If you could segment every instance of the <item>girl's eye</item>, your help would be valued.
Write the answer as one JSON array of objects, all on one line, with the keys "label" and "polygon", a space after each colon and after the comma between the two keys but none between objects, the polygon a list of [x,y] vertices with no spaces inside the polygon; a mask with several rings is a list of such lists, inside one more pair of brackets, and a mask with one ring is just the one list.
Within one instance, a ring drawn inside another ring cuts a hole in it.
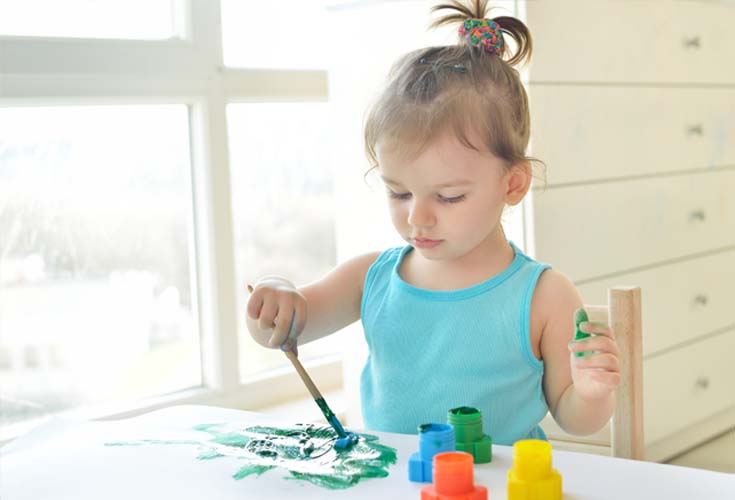
[{"label": "girl's eye", "polygon": [[390,197],[394,199],[402,200],[406,200],[410,198],[411,197],[411,193],[410,192],[404,193],[397,193],[391,190],[388,191]]},{"label": "girl's eye", "polygon": [[439,195],[439,198],[441,202],[446,203],[457,203],[462,201],[466,198],[464,194],[462,195],[451,197],[446,197]]}]

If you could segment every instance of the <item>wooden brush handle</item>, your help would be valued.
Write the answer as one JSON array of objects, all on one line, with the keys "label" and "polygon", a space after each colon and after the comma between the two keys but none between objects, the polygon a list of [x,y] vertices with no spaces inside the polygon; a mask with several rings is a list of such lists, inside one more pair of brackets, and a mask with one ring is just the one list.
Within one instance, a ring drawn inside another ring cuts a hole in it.
[{"label": "wooden brush handle", "polygon": [[323,399],[323,397],[306,371],[303,366],[298,359],[297,355],[292,350],[284,351],[285,355],[291,362],[312,396],[315,400],[318,399]]},{"label": "wooden brush handle", "polygon": [[[283,350],[287,357],[291,362],[310,393],[314,399],[323,399],[323,397],[306,371],[293,350]],[[254,290],[251,284],[247,284],[248,293],[253,293]],[[267,341],[260,342],[260,344],[268,346]]]}]

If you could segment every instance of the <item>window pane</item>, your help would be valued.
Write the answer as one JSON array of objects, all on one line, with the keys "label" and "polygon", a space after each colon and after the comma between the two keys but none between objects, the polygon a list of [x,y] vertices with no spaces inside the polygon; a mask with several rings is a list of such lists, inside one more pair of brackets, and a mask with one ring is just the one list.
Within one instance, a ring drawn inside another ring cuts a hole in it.
[{"label": "window pane", "polygon": [[175,8],[180,8],[180,2],[175,0],[0,0],[0,35],[96,38],[127,39],[167,39],[175,36],[174,20]]},{"label": "window pane", "polygon": [[226,66],[257,68],[316,69],[326,69],[328,51],[333,41],[330,37],[326,7],[328,0],[281,0],[277,2],[267,2],[259,0],[222,0],[223,58]]},{"label": "window pane", "polygon": [[163,106],[105,106],[25,108],[0,108],[0,403],[2,410],[0,425],[17,422],[66,409],[98,403],[119,402],[200,385],[200,351],[192,291],[190,242],[191,201],[187,106],[180,105]]},{"label": "window pane", "polygon": [[[242,284],[240,303],[247,303],[245,283],[253,283],[263,274],[279,274],[287,277],[298,285],[314,280],[326,274],[336,263],[336,248],[332,177],[328,168],[327,103],[260,103],[256,104],[234,104],[228,106],[229,138],[230,142],[238,283]],[[243,315],[240,322],[240,356],[241,378],[246,379],[262,371],[287,364],[287,359],[281,352],[264,348],[255,343],[247,332]],[[328,338],[300,347],[299,356],[305,358],[336,352],[337,346],[335,338]]]}]

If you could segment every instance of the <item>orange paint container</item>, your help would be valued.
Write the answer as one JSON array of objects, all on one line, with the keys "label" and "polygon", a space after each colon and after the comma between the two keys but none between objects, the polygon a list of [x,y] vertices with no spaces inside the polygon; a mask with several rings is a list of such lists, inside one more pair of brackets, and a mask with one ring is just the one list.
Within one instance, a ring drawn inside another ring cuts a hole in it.
[{"label": "orange paint container", "polygon": [[421,500],[487,500],[487,488],[474,485],[473,457],[470,453],[453,451],[436,454],[433,459],[433,484],[422,489],[421,494]]}]

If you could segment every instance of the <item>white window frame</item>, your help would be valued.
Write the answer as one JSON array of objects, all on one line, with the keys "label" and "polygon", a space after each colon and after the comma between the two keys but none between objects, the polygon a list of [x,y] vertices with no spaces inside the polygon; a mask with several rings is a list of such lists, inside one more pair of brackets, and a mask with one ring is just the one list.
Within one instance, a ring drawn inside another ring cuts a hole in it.
[{"label": "white window frame", "polygon": [[[176,22],[182,38],[160,41],[84,39],[45,37],[0,36],[0,106],[136,104],[185,104],[189,106],[194,228],[191,248],[195,250],[196,296],[202,355],[202,387],[142,400],[134,407],[107,406],[73,411],[72,416],[86,418],[124,418],[174,404],[207,404],[247,409],[258,409],[304,396],[304,389],[299,379],[286,369],[270,374],[264,379],[245,384],[239,382],[238,317],[244,314],[244,305],[237,303],[239,286],[236,277],[226,111],[227,104],[239,102],[323,102],[328,99],[327,70],[269,70],[228,68],[223,65],[220,0],[181,0]],[[311,363],[309,372],[323,391],[339,389],[342,383],[341,356],[334,356]],[[23,424],[0,430],[0,442],[25,431]]]}]

